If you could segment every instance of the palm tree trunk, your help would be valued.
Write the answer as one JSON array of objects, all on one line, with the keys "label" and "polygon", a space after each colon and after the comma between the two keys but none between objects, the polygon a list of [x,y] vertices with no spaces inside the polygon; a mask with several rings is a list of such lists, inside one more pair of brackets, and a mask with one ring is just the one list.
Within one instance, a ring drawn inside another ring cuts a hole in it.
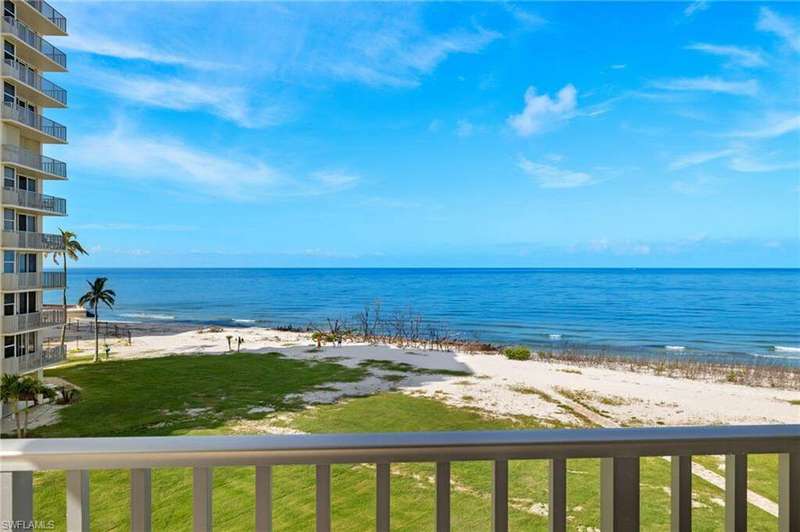
[{"label": "palm tree trunk", "polygon": [[27,400],[25,404],[24,415],[24,421],[23,425],[22,434],[23,438],[27,436],[28,418],[28,412],[29,408]]},{"label": "palm tree trunk", "polygon": [[65,285],[63,291],[63,309],[65,318],[65,322],[62,326],[61,333],[60,343],[62,351],[66,352],[65,347],[65,339],[67,323],[67,285],[66,281],[67,275],[67,257],[66,252],[63,255],[63,266],[65,281]]},{"label": "palm tree trunk", "polygon": [[12,397],[12,408],[16,424],[17,437],[20,438],[22,437],[19,412],[18,407],[18,397]]},{"label": "palm tree trunk", "polygon": [[95,351],[94,362],[98,362],[99,358],[99,341],[98,318],[98,307],[97,303],[94,304],[95,330]]}]

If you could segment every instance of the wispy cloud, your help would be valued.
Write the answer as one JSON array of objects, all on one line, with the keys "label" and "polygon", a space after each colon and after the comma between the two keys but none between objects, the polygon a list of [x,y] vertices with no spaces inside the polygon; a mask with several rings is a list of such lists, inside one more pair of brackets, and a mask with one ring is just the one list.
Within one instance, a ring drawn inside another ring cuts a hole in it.
[{"label": "wispy cloud", "polygon": [[700,12],[706,10],[710,7],[710,2],[707,0],[697,0],[690,3],[684,10],[684,15],[687,17],[692,17],[695,13]]},{"label": "wispy cloud", "polygon": [[706,196],[712,194],[715,190],[715,186],[718,180],[712,177],[704,176],[700,176],[689,180],[677,180],[671,183],[671,188],[673,191],[686,196]]},{"label": "wispy cloud", "polygon": [[474,133],[475,127],[469,120],[463,119],[459,119],[456,124],[456,135],[460,137],[469,137]]},{"label": "wispy cloud", "polygon": [[552,125],[573,118],[577,105],[577,91],[572,84],[567,84],[559,91],[554,99],[546,94],[538,95],[534,87],[528,87],[524,96],[525,106],[520,114],[508,116],[507,122],[520,136],[528,136],[543,131]]},{"label": "wispy cloud", "polygon": [[108,36],[90,33],[74,33],[58,45],[67,50],[127,60],[139,60],[158,64],[183,66],[197,69],[206,70],[226,67],[222,64],[179,55],[152,47],[146,44],[120,41]]},{"label": "wispy cloud", "polygon": [[526,174],[535,180],[541,188],[574,188],[589,185],[594,182],[593,178],[590,174],[583,172],[562,169],[553,165],[539,163],[531,161],[524,157],[520,157],[518,167]]},{"label": "wispy cloud", "polygon": [[672,161],[669,166],[669,170],[678,170],[703,164],[715,160],[730,156],[734,153],[734,149],[723,149],[721,150],[713,151],[695,152],[681,156]]},{"label": "wispy cloud", "polygon": [[727,58],[729,65],[736,65],[746,67],[758,67],[766,65],[766,61],[761,52],[737,46],[729,45],[719,45],[707,43],[694,43],[687,46],[687,49]]},{"label": "wispy cloud", "polygon": [[317,170],[304,177],[290,176],[261,160],[237,155],[203,151],[189,146],[174,138],[143,135],[119,124],[116,129],[77,139],[71,146],[71,160],[84,171],[107,172],[137,181],[154,180],[188,194],[242,202],[255,201],[272,197],[311,196],[335,192],[353,187],[359,178],[341,171]]},{"label": "wispy cloud", "polygon": [[800,162],[796,161],[775,161],[772,157],[767,161],[754,158],[746,154],[731,158],[729,166],[732,170],[744,173],[766,173],[795,170],[800,170]]},{"label": "wispy cloud", "polygon": [[788,47],[795,52],[800,53],[800,30],[796,21],[780,15],[767,7],[762,7],[759,12],[759,17],[757,21],[756,28],[761,31],[772,33],[781,38]]},{"label": "wispy cloud", "polygon": [[533,29],[546,25],[548,22],[545,18],[529,10],[523,8],[516,4],[508,3],[503,3],[504,8],[518,21],[528,28]]},{"label": "wispy cloud", "polygon": [[287,112],[276,105],[260,102],[252,102],[253,95],[243,87],[223,85],[206,81],[197,81],[165,76],[155,77],[131,75],[122,75],[117,72],[85,68],[80,77],[82,83],[130,101],[155,107],[181,111],[198,111],[207,112],[233,122],[242,127],[249,128],[263,127],[279,123],[285,119]]},{"label": "wispy cloud", "polygon": [[800,114],[792,116],[781,116],[762,126],[756,126],[751,129],[735,131],[727,135],[733,137],[763,139],[776,138],[792,132],[800,130]]},{"label": "wispy cloud", "polygon": [[747,96],[753,96],[759,92],[759,85],[757,80],[751,79],[740,81],[732,81],[713,77],[705,76],[696,78],[678,78],[655,81],[651,85],[655,88],[670,91],[693,91],[718,93]]}]

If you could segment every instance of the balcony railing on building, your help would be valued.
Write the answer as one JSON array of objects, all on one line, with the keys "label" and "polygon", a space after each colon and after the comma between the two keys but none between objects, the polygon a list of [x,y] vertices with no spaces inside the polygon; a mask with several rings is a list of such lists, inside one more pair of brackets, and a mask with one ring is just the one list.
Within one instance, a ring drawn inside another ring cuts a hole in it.
[{"label": "balcony railing on building", "polygon": [[67,134],[65,126],[16,103],[3,102],[2,117],[5,119],[10,119],[21,123],[39,131],[46,135],[57,139],[65,143]]},{"label": "balcony railing on building", "polygon": [[2,145],[2,160],[5,162],[39,170],[43,173],[63,178],[67,178],[66,163],[46,156],[40,155],[32,151],[13,145]]},{"label": "balcony railing on building", "polygon": [[4,16],[2,23],[2,32],[15,35],[18,39],[24,42],[55,63],[66,69],[66,54],[54,46],[26,25],[14,17],[10,16]]},{"label": "balcony railing on building", "polygon": [[64,33],[66,33],[66,18],[59,12],[50,5],[50,4],[43,0],[26,0],[28,4],[29,4],[57,27]]},{"label": "balcony railing on building", "polygon": [[67,105],[67,94],[66,90],[45,78],[37,72],[29,67],[15,60],[9,59],[5,59],[2,66],[2,73],[12,77],[63,105]]},{"label": "balcony railing on building", "polygon": [[60,235],[44,233],[21,231],[7,231],[3,230],[1,241],[3,248],[22,249],[28,249],[50,251],[59,251],[64,249],[63,239]]},{"label": "balcony railing on building", "polygon": [[33,518],[33,471],[66,469],[66,530],[88,530],[90,519],[90,469],[130,469],[130,530],[152,530],[152,468],[193,467],[193,531],[212,531],[213,515],[213,467],[254,465],[254,499],[255,531],[272,530],[272,466],[313,465],[316,470],[316,531],[330,532],[332,521],[332,491],[331,468],[333,464],[375,464],[375,528],[382,532],[391,530],[391,465],[406,462],[435,462],[435,529],[439,532],[451,530],[451,463],[462,461],[492,461],[492,531],[507,532],[509,525],[509,460],[549,460],[549,531],[567,530],[567,470],[569,460],[587,458],[600,459],[600,519],[602,531],[628,532],[642,530],[640,520],[640,457],[671,456],[671,531],[690,532],[692,525],[692,455],[725,455],[725,522],[717,528],[739,532],[747,530],[747,454],[767,453],[779,455],[779,530],[786,532],[800,530],[800,425],[760,426],[675,427],[607,429],[571,429],[524,431],[240,436],[202,436],[39,439],[3,440],[0,452],[0,475],[7,502],[2,519],[7,522],[31,522]]},{"label": "balcony railing on building", "polygon": [[66,351],[61,345],[50,347],[43,347],[41,350],[19,356],[4,358],[2,362],[2,373],[21,374],[31,372],[66,360]]},{"label": "balcony railing on building", "polygon": [[9,205],[36,210],[44,211],[50,214],[62,216],[66,215],[66,201],[65,199],[30,191],[7,188],[3,188],[2,193],[2,204]]},{"label": "balcony railing on building", "polygon": [[66,282],[64,272],[60,271],[47,271],[43,272],[4,273],[2,273],[2,291],[9,291],[28,290],[43,289],[64,289]]},{"label": "balcony railing on building", "polygon": [[25,314],[19,314],[3,317],[3,334],[10,334],[61,325],[65,322],[65,314],[62,308],[46,308],[39,311]]}]

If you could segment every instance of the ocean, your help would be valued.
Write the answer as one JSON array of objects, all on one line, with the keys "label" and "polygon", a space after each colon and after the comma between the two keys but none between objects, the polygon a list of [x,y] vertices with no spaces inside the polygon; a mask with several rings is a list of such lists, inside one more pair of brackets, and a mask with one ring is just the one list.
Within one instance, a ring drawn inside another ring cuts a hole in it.
[{"label": "ocean", "polygon": [[[87,269],[73,268],[69,274],[68,300],[72,305],[86,289],[86,280],[105,275],[118,296],[114,310],[101,309],[101,319],[140,322],[182,322],[236,326],[305,326],[325,323],[328,318],[353,321],[353,316],[367,305],[380,300],[384,317],[411,311],[429,323],[465,338],[500,344],[518,343],[548,349],[578,348],[648,356],[720,358],[754,362],[800,365],[800,270],[794,269]],[[48,292],[46,302],[60,303],[59,292]]]}]

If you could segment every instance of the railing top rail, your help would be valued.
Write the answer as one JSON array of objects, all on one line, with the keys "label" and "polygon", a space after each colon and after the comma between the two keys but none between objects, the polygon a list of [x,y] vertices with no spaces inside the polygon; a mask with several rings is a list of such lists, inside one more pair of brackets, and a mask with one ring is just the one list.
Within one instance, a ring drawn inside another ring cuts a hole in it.
[{"label": "railing top rail", "polygon": [[59,469],[80,469],[287,464],[371,463],[392,462],[567,458],[587,458],[637,456],[796,452],[800,447],[800,425],[762,425],[756,426],[673,427],[606,429],[573,429],[518,431],[323,434],[309,435],[135,437],[0,440],[0,471]]}]

